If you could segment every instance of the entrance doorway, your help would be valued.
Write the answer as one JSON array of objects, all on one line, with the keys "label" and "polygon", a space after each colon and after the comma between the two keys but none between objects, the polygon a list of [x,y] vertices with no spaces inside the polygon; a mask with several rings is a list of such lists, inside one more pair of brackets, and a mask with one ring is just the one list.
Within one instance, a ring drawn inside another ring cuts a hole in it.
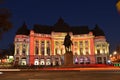
[{"label": "entrance doorway", "polygon": [[102,64],[102,58],[101,57],[97,57],[97,62],[98,64]]}]

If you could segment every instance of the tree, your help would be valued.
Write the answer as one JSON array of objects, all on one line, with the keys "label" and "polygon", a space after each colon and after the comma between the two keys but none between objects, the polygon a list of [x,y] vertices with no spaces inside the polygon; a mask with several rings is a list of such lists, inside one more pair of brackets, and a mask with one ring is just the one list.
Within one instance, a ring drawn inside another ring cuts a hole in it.
[{"label": "tree", "polygon": [[[6,8],[0,8],[0,38],[1,38],[3,33],[8,31],[12,28],[12,24],[9,19],[10,19],[11,15],[10,11]],[[0,0],[0,4],[2,4],[3,0]]]}]

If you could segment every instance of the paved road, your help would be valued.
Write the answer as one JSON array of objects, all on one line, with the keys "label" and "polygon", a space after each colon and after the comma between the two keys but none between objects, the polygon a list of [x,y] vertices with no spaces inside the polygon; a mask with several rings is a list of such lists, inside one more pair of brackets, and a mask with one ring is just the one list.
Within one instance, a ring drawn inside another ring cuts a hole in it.
[{"label": "paved road", "polygon": [[16,71],[18,72],[14,71],[16,72],[3,72],[3,74],[0,74],[0,80],[120,80],[120,71],[28,71],[30,72],[26,71]]}]

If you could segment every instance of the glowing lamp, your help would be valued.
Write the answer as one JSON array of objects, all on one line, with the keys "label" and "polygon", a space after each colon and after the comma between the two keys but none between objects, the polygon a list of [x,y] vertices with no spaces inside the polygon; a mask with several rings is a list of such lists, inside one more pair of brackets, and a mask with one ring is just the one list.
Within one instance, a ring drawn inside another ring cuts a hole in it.
[{"label": "glowing lamp", "polygon": [[119,14],[120,14],[120,0],[118,0],[116,4],[116,7]]},{"label": "glowing lamp", "polygon": [[117,53],[118,52],[114,51],[113,54],[116,55]]}]

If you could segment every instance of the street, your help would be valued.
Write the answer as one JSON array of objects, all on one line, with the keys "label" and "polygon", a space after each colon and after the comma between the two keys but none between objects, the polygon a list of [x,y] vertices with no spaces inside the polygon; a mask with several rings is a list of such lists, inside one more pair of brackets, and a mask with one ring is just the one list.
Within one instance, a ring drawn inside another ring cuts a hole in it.
[{"label": "street", "polygon": [[120,71],[17,71],[13,72],[9,71],[11,72],[3,72],[3,74],[0,74],[0,80],[91,80],[89,79],[94,80],[120,80]]}]

